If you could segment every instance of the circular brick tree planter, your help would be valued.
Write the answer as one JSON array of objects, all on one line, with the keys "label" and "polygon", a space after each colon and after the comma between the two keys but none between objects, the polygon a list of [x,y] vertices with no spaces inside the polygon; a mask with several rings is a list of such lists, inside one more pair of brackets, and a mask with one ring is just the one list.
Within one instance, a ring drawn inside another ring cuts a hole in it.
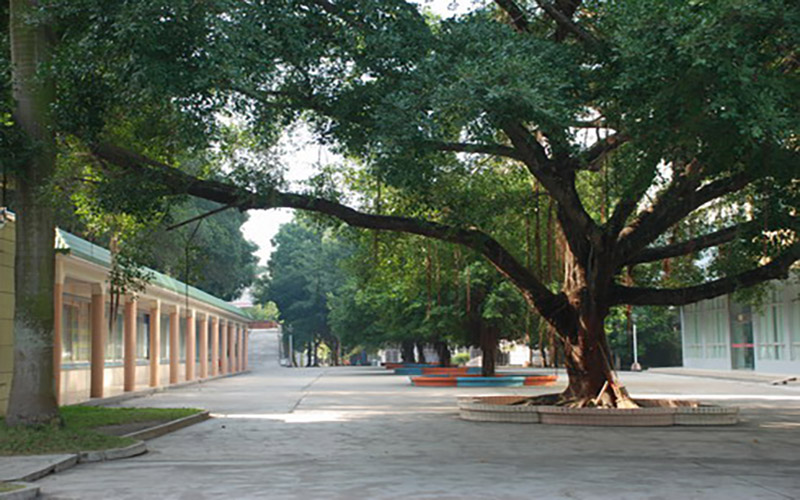
[{"label": "circular brick tree planter", "polygon": [[635,400],[643,407],[635,409],[572,408],[555,406],[534,406],[513,404],[528,398],[525,396],[468,396],[459,398],[459,415],[464,420],[485,422],[536,423],[562,425],[655,427],[660,426],[696,426],[733,425],[738,423],[738,408],[701,405],[693,402],[658,400]]},{"label": "circular brick tree planter", "polygon": [[426,387],[511,387],[534,386],[542,386],[553,385],[557,380],[557,376],[553,375],[497,375],[493,377],[483,377],[476,375],[462,375],[456,376],[437,374],[432,375],[414,376],[410,378],[412,385]]}]

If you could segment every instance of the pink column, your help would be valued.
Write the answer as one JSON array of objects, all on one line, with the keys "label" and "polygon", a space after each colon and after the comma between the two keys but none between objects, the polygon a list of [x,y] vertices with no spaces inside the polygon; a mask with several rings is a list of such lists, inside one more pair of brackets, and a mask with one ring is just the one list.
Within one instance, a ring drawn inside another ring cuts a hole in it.
[{"label": "pink column", "polygon": [[170,330],[169,334],[170,352],[170,374],[169,381],[171,385],[179,382],[179,363],[180,359],[179,344],[179,333],[180,311],[178,306],[174,306],[173,310],[170,313]]},{"label": "pink column", "polygon": [[185,341],[186,351],[186,380],[191,382],[195,377],[195,311],[192,309],[188,309],[185,320],[186,322],[186,337]]},{"label": "pink column", "polygon": [[136,362],[136,330],[137,308],[137,302],[131,298],[128,298],[125,303],[123,336],[124,340],[124,381],[123,385],[125,393],[135,390]]},{"label": "pink column", "polygon": [[211,376],[217,376],[219,373],[219,318],[213,317],[211,321],[212,350],[211,357]]},{"label": "pink column", "polygon": [[199,378],[208,378],[208,314],[202,314],[199,323],[200,332],[199,333],[199,341],[200,345],[198,350],[199,354]]},{"label": "pink column", "polygon": [[220,370],[221,374],[227,374],[228,372],[228,324],[226,320],[220,319],[221,342],[220,343]]},{"label": "pink column", "polygon": [[160,302],[157,298],[150,310],[150,333],[149,337],[150,343],[149,355],[150,361],[150,376],[149,385],[152,387],[158,387],[160,378],[160,356],[161,358],[160,348],[161,328],[160,321],[161,313]]},{"label": "pink column", "polygon": [[91,368],[90,397],[95,398],[102,398],[104,394],[104,381],[105,355],[108,326],[105,315],[105,297],[103,285],[93,285],[91,307]]}]

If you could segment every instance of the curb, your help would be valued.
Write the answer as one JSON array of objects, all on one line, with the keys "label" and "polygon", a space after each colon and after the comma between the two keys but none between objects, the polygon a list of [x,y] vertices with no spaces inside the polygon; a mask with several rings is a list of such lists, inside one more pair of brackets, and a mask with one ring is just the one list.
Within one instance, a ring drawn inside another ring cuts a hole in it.
[{"label": "curb", "polygon": [[[511,406],[520,396],[504,396],[463,396],[458,398],[459,416],[464,420],[483,422],[524,423],[536,423],[557,425],[640,427],[697,426],[726,426],[738,424],[739,408],[708,405],[688,406],[644,406],[634,409],[573,408],[543,405],[539,406]],[[660,401],[640,399],[639,403],[648,402],[657,403]]]},{"label": "curb", "polygon": [[242,371],[207,378],[181,382],[174,384],[163,386],[146,388],[135,391],[123,393],[112,396],[101,398],[96,398],[81,402],[74,403],[75,405],[90,406],[103,406],[117,404],[132,399],[149,396],[159,393],[175,389],[179,389],[223,379],[251,373],[250,369]]},{"label": "curb", "polygon": [[0,500],[26,500],[39,497],[40,487],[31,483],[15,481],[16,482],[9,482],[3,483],[14,486],[22,486],[22,488],[7,492],[0,492]]},{"label": "curb", "polygon": [[[76,454],[69,455],[66,459],[13,480],[14,483],[35,481],[52,473],[57,473],[71,468],[80,463],[91,463],[123,459],[145,454],[148,450],[145,440],[156,438],[211,418],[208,410],[202,412],[128,434],[122,437],[129,437],[140,440],[135,443],[126,447],[101,450],[82,451]],[[9,496],[5,493],[0,493],[0,500],[23,498],[33,498],[38,495],[39,490],[36,486],[35,495],[21,497]],[[27,490],[17,490],[7,494],[16,494],[23,491],[28,495]]]},{"label": "curb", "polygon": [[159,425],[124,435],[123,437],[127,437],[142,440],[147,440],[156,438],[194,424],[210,419],[210,412],[206,410],[202,412],[175,420],[170,421]]},{"label": "curb", "polygon": [[72,454],[67,458],[59,462],[55,463],[26,475],[15,479],[14,481],[30,482],[35,481],[49,474],[63,471],[71,468],[78,463],[78,454]]},{"label": "curb", "polygon": [[146,453],[148,450],[144,441],[139,441],[124,448],[115,448],[103,450],[81,451],[78,455],[78,463],[83,463],[100,462],[128,458]]}]

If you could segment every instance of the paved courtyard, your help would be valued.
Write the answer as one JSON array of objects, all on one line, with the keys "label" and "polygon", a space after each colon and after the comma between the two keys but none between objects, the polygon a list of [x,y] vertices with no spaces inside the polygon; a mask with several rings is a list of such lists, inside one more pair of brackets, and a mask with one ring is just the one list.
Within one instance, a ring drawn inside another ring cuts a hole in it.
[{"label": "paved courtyard", "polygon": [[211,409],[214,419],[148,442],[150,453],[133,459],[82,465],[39,481],[45,499],[171,498],[180,499],[226,498],[421,499],[620,498],[671,499],[675,498],[774,499],[800,498],[800,385],[772,386],[765,383],[714,379],[659,373],[625,373],[622,378],[634,396],[683,395],[742,407],[743,424],[733,427],[705,428],[603,428],[477,423],[458,420],[454,397],[460,394],[553,392],[554,388],[483,389],[455,388],[412,388],[404,378],[373,367],[302,369],[279,368],[275,337],[252,336],[250,373],[125,402],[134,406],[190,406]]}]

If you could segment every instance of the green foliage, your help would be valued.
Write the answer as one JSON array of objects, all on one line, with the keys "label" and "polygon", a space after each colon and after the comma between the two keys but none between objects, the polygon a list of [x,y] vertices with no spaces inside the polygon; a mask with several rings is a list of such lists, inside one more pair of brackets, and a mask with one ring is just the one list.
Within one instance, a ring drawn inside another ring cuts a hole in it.
[{"label": "green foliage", "polygon": [[470,353],[459,353],[452,356],[451,360],[451,364],[455,366],[461,366],[466,364],[470,359]]},{"label": "green foliage", "polygon": [[264,304],[258,304],[252,307],[245,308],[245,312],[255,321],[278,321],[280,316],[279,310],[276,304],[271,301],[269,301]]},{"label": "green foliage", "polygon": [[[643,367],[678,366],[682,364],[680,323],[679,314],[677,308],[657,307],[636,307],[632,315],[637,327],[637,338],[639,361]],[[619,357],[621,368],[628,369],[633,361],[632,332],[624,308],[617,308],[606,318],[606,330],[612,353]]]},{"label": "green foliage", "polygon": [[295,345],[299,347],[304,342],[312,342],[318,338],[331,338],[331,331],[328,322],[330,296],[344,280],[339,265],[349,252],[348,246],[339,240],[333,231],[321,229],[301,220],[282,225],[274,240],[275,250],[270,257],[267,274],[256,282],[254,293],[255,299],[262,304],[273,302],[279,309],[285,332],[294,335]]}]

